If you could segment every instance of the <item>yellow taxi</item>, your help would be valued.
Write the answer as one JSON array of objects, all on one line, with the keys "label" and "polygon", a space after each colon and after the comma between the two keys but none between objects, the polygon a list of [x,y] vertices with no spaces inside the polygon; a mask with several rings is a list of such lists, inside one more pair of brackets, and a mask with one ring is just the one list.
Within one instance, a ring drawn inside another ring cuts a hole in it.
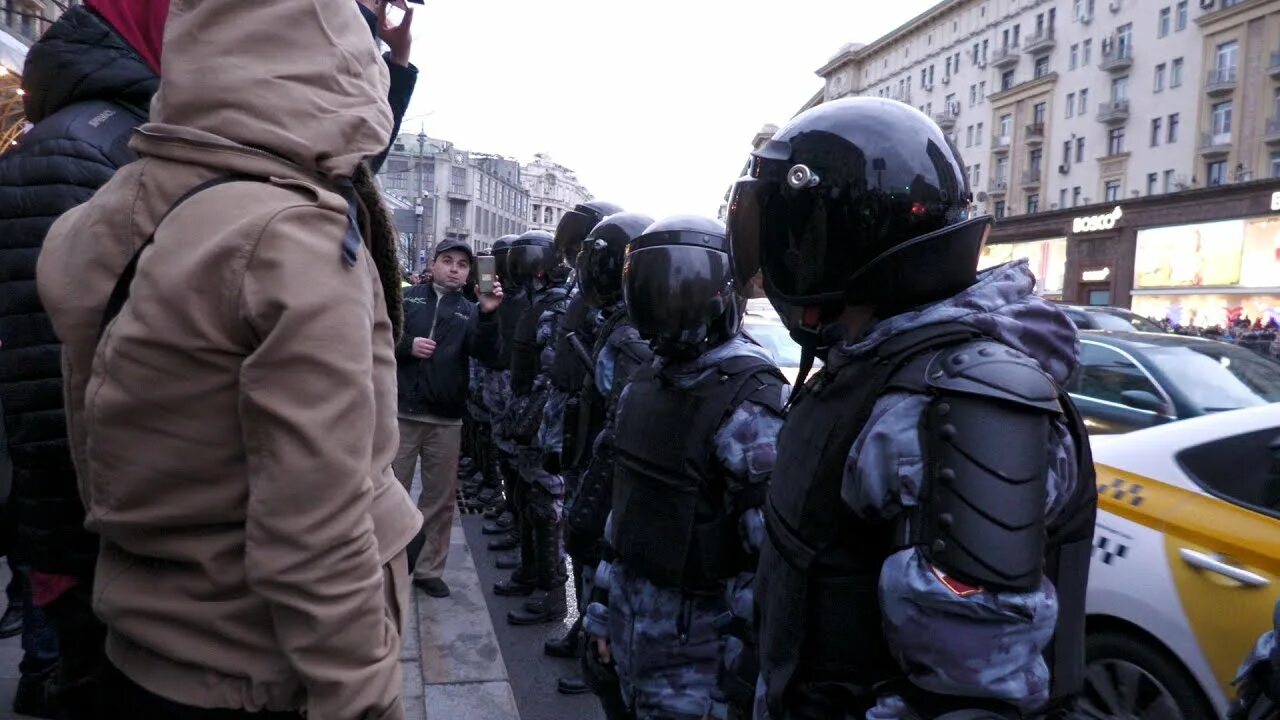
[{"label": "yellow taxi", "polygon": [[1231,679],[1259,635],[1270,627],[1273,609],[1280,598],[1280,403],[1180,421],[1123,435],[1095,436],[1092,443],[1097,471],[1099,506],[1088,598],[1087,652],[1089,665],[1085,700],[1091,716],[1169,720],[1210,720],[1223,717],[1233,694]]}]

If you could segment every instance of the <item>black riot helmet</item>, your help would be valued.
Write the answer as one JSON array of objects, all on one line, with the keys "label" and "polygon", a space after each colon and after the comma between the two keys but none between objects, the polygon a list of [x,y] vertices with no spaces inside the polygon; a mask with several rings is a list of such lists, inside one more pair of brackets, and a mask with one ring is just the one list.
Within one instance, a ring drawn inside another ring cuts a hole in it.
[{"label": "black riot helmet", "polygon": [[507,257],[510,249],[514,242],[520,236],[513,234],[502,236],[495,241],[492,247],[492,252],[495,259],[495,269],[500,280],[505,282],[508,278]]},{"label": "black riot helmet", "polygon": [[596,308],[609,306],[622,299],[622,283],[623,267],[628,246],[654,222],[649,216],[638,213],[620,212],[608,216],[593,228],[583,241],[577,264],[579,287],[587,303]]},{"label": "black riot helmet", "polygon": [[728,242],[723,224],[716,220],[696,216],[678,215],[655,222],[630,244],[623,270],[623,291],[628,312],[641,336],[650,341],[658,355],[678,360],[692,359],[735,336],[740,328],[743,306],[735,290]]},{"label": "black riot helmet", "polygon": [[563,215],[557,226],[555,234],[555,246],[558,253],[563,257],[570,267],[574,267],[583,242],[589,232],[605,217],[623,211],[622,207],[612,203],[594,200],[586,203],[579,204],[572,210]]},{"label": "black riot helmet", "polygon": [[798,115],[751,156],[747,174],[736,183],[730,201],[728,224],[739,288],[747,287],[761,270],[764,290],[797,337],[816,336],[820,322],[839,313],[845,305],[872,305],[882,317],[951,295],[975,283],[978,258],[991,218],[970,216],[971,197],[962,160],[942,131],[928,117],[908,105],[878,98],[851,98],[825,103]]},{"label": "black riot helmet", "polygon": [[553,237],[549,232],[538,230],[531,230],[519,236],[513,243],[507,255],[507,268],[510,274],[510,280],[515,286],[524,287],[532,286],[537,279],[546,277],[550,271],[558,265]]}]

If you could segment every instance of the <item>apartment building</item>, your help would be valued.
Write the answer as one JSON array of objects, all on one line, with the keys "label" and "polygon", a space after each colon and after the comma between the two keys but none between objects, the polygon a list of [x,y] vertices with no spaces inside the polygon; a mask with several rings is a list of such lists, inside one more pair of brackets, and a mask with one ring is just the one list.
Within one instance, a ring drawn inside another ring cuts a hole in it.
[{"label": "apartment building", "polygon": [[1028,258],[1046,295],[1070,301],[1129,306],[1199,324],[1222,324],[1231,317],[1280,317],[1280,222],[1270,217],[1280,209],[1280,0],[946,0],[870,44],[848,44],[816,73],[824,79],[822,102],[853,95],[885,97],[909,103],[932,117],[954,142],[965,161],[978,210],[998,218],[983,264]]},{"label": "apartment building", "polygon": [[536,153],[533,161],[523,166],[521,178],[530,199],[530,209],[528,217],[528,229],[554,233],[562,215],[580,204],[590,201],[594,198],[578,179],[575,172],[555,161],[547,153]]}]

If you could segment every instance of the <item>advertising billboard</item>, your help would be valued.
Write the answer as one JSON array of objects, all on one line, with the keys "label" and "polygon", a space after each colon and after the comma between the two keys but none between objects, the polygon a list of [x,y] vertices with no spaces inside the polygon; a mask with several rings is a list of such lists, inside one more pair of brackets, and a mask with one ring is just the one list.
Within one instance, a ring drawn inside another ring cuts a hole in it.
[{"label": "advertising billboard", "polygon": [[1037,281],[1035,292],[1042,295],[1059,296],[1063,293],[1067,252],[1067,238],[1052,238],[1043,240],[1015,243],[988,244],[984,247],[979,260],[978,270],[983,270],[1016,260],[1026,259]]}]

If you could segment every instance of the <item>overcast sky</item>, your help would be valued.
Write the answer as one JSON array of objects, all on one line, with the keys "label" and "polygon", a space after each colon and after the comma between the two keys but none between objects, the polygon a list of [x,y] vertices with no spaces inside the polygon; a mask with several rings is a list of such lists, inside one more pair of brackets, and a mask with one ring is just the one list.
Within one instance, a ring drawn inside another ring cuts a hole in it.
[{"label": "overcast sky", "polygon": [[656,217],[682,212],[714,215],[746,159],[752,137],[765,122],[784,124],[822,85],[815,73],[844,43],[872,41],[927,9],[937,0],[657,0],[621,3],[613,0],[428,0],[416,11],[413,59],[421,73],[403,132],[417,132],[421,121],[431,137],[447,139],[466,149],[513,156],[526,163],[538,151],[571,168],[595,196]]}]

